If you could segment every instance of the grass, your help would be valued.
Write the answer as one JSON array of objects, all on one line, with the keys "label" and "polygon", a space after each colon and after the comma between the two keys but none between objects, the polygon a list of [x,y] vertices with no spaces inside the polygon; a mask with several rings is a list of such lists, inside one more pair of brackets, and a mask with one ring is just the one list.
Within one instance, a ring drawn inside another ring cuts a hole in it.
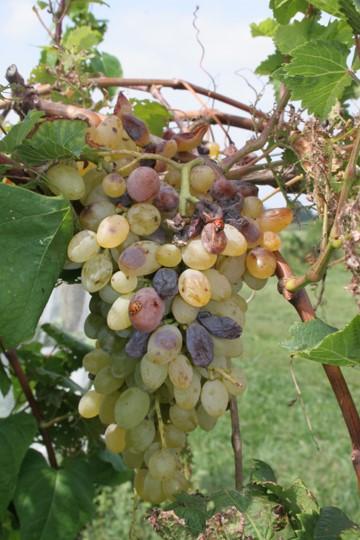
[{"label": "grass", "polygon": [[[309,430],[291,376],[288,353],[278,345],[288,336],[288,328],[297,318],[295,311],[278,295],[274,279],[265,289],[259,292],[249,306],[244,336],[245,350],[243,357],[237,361],[245,371],[248,382],[248,389],[239,401],[239,408],[243,445],[245,475],[253,458],[268,462],[275,470],[279,481],[284,484],[300,477],[316,496],[320,504],[339,506],[355,521],[360,521],[359,501],[354,474],[350,458],[351,447],[344,422],[322,367],[307,360],[296,360],[294,366],[308,417],[312,422],[313,434]],[[233,465],[229,418],[226,414],[209,434],[198,429],[189,436],[193,454],[193,473],[194,487],[207,493],[220,488],[233,487]],[[132,518],[132,503],[131,488],[129,484],[102,493],[99,500],[98,515],[84,535],[84,540],[98,540],[125,539],[129,537],[129,528]],[[329,273],[326,288],[326,301],[317,314],[330,324],[341,327],[356,314],[356,305],[344,288],[349,276],[335,266]],[[142,518],[146,506],[140,505],[134,522],[132,538],[147,540],[158,538]],[[356,402],[360,405],[360,372],[346,367],[344,373]],[[244,297],[250,293],[244,290]]]}]

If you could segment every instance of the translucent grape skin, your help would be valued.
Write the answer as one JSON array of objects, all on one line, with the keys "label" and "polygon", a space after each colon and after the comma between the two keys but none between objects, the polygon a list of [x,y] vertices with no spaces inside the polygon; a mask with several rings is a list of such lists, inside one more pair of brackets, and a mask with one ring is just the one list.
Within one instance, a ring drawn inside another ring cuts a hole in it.
[{"label": "translucent grape skin", "polygon": [[273,209],[265,210],[259,219],[259,224],[262,231],[270,231],[275,233],[279,232],[288,226],[292,222],[293,216],[293,211],[289,208],[275,208]]},{"label": "translucent grape skin", "polygon": [[126,433],[124,429],[120,427],[115,424],[110,424],[107,428],[105,432],[105,442],[106,446],[111,452],[116,453],[121,453],[125,448],[126,443],[125,442],[125,437]]},{"label": "translucent grape skin", "polygon": [[144,202],[156,196],[160,189],[160,180],[156,171],[150,167],[140,166],[130,173],[129,177],[127,179],[127,189],[128,193],[133,200],[137,202]]},{"label": "translucent grape skin", "polygon": [[98,244],[96,238],[96,234],[92,231],[88,230],[84,230],[75,234],[68,245],[67,252],[69,260],[74,261],[72,262],[82,263],[89,259],[93,256],[97,254],[100,248]]},{"label": "translucent grape skin", "polygon": [[154,288],[157,292],[161,298],[174,297],[178,292],[178,275],[176,271],[168,268],[160,268],[155,274],[153,278],[152,284]]},{"label": "translucent grape skin", "polygon": [[241,336],[242,330],[239,324],[236,323],[232,318],[225,316],[219,316],[211,314],[209,311],[200,311],[197,317],[198,322],[211,334],[217,337],[225,339],[235,339]]},{"label": "translucent grape skin", "polygon": [[222,382],[218,380],[211,380],[213,381],[208,381],[203,385],[201,393],[201,403],[203,407],[207,414],[213,417],[218,417],[225,413],[229,400],[229,396],[226,388]]},{"label": "translucent grape skin", "polygon": [[188,303],[178,294],[174,299],[171,306],[171,310],[175,320],[181,324],[189,324],[195,320],[199,310],[199,308],[193,306]]},{"label": "translucent grape skin", "polygon": [[85,186],[83,178],[78,171],[77,168],[69,165],[59,164],[60,165],[55,165],[49,168],[46,173],[48,187],[55,195],[61,195],[70,200],[77,200],[82,198],[85,194]]},{"label": "translucent grape skin", "polygon": [[83,287],[89,292],[92,293],[98,291],[110,281],[113,268],[111,260],[105,253],[101,253],[94,256],[87,261],[83,265],[81,277]]},{"label": "translucent grape skin", "polygon": [[122,196],[126,190],[126,183],[124,178],[114,171],[113,173],[108,174],[103,178],[102,183],[102,187],[105,194],[110,197],[114,198]]},{"label": "translucent grape skin", "polygon": [[159,265],[167,267],[175,267],[181,262],[182,258],[180,249],[176,246],[172,244],[164,244],[158,248],[156,255],[156,259]]},{"label": "translucent grape skin", "polygon": [[78,405],[78,410],[80,415],[84,418],[91,418],[96,417],[99,413],[100,408],[103,398],[101,394],[93,390],[90,390],[84,394],[81,398]]},{"label": "translucent grape skin", "polygon": [[138,290],[131,298],[129,306],[129,314],[130,320],[135,329],[145,332],[151,332],[158,327],[164,314],[165,308],[164,302],[153,288],[147,287]]},{"label": "translucent grape skin", "polygon": [[161,221],[161,216],[159,211],[154,205],[147,203],[138,203],[131,206],[128,211],[127,216],[128,221],[130,225],[130,230],[134,233],[140,236],[148,236],[155,232],[159,228]]},{"label": "translucent grape skin", "polygon": [[211,295],[211,289],[209,281],[203,273],[197,270],[187,269],[180,275],[178,283],[179,292],[184,301],[195,307],[203,307],[210,301]]},{"label": "translucent grape skin", "polygon": [[265,279],[273,275],[275,271],[276,267],[276,259],[272,252],[263,248],[259,247],[251,250],[248,254],[246,260],[247,269],[250,274],[255,277],[261,279]]},{"label": "translucent grape skin", "polygon": [[212,361],[214,357],[214,347],[212,339],[207,330],[197,323],[193,323],[186,329],[186,346],[193,361],[194,365],[204,367],[208,366]]},{"label": "translucent grape skin", "polygon": [[117,424],[125,429],[131,429],[133,428],[142,422],[148,413],[150,405],[150,399],[147,393],[135,387],[130,387],[121,394],[116,403],[114,412],[116,421]]},{"label": "translucent grape skin", "polygon": [[128,221],[122,216],[115,214],[103,219],[99,225],[97,232],[97,239],[98,243],[101,247],[108,248],[113,248],[122,244],[125,240],[128,234],[130,229]]}]

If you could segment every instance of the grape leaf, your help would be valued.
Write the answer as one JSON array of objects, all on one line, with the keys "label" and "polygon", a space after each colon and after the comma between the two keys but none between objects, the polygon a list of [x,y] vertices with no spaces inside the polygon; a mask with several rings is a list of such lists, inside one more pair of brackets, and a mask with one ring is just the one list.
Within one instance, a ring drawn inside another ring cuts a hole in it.
[{"label": "grape leaf", "polygon": [[94,509],[92,500],[94,495],[94,490],[91,480],[88,467],[84,461],[77,459],[72,463],[67,463],[64,468],[57,470],[50,468],[41,454],[33,450],[29,450],[22,464],[15,496],[15,506],[20,522],[21,540],[59,540],[75,538],[78,532],[92,516]]},{"label": "grape leaf", "polygon": [[342,329],[328,335],[317,344],[308,344],[307,347],[297,351],[296,355],[304,358],[323,363],[341,366],[349,366],[360,365],[360,315],[358,315]]},{"label": "grape leaf", "polygon": [[276,70],[281,67],[284,61],[283,55],[278,51],[270,55],[263,61],[259,64],[255,70],[257,74],[262,75],[270,75]]},{"label": "grape leaf", "polygon": [[268,18],[258,23],[251,23],[250,28],[252,37],[264,36],[265,37],[273,37],[279,25],[273,18]]},{"label": "grape leaf", "polygon": [[40,111],[30,111],[23,120],[12,127],[11,129],[0,142],[0,151],[5,153],[10,154],[21,144],[37,123],[43,117],[44,113]]},{"label": "grape leaf", "polygon": [[250,473],[250,483],[267,482],[272,482],[276,483],[276,477],[274,472],[272,468],[266,463],[260,460],[254,459],[253,458]]},{"label": "grape leaf", "polygon": [[203,531],[207,520],[211,514],[207,509],[207,499],[200,494],[190,495],[186,493],[180,493],[176,498],[175,502],[168,507],[168,509],[174,510],[177,515],[185,520],[185,522],[191,533],[197,536],[199,534]]},{"label": "grape leaf", "polygon": [[101,39],[101,35],[99,31],[94,30],[89,26],[77,26],[66,33],[62,42],[62,44],[66,49],[70,49],[74,51],[78,52],[89,49],[100,43]]},{"label": "grape leaf", "polygon": [[358,535],[360,530],[341,510],[335,507],[323,507],[320,511],[320,515],[314,530],[314,540],[338,540],[340,533],[348,529],[358,529]]},{"label": "grape leaf", "polygon": [[11,387],[11,380],[8,375],[2,363],[0,361],[0,392],[3,396],[7,395]]},{"label": "grape leaf", "polygon": [[169,112],[164,106],[157,102],[145,99],[141,100],[137,99],[132,99],[131,101],[133,108],[134,115],[144,121],[147,125],[149,129],[154,135],[161,136],[163,129],[167,124],[171,118],[171,114]]},{"label": "grape leaf", "polygon": [[288,25],[279,25],[276,31],[274,39],[278,49],[284,54],[291,54],[295,48],[306,43],[312,39],[332,40],[336,40],[348,45],[351,45],[353,41],[352,31],[348,24],[344,21],[332,21],[326,26],[321,25],[313,19],[305,19],[301,21],[296,21]]},{"label": "grape leaf", "polygon": [[311,0],[311,4],[315,7],[317,8],[333,15],[339,15],[339,0]]},{"label": "grape leaf", "polygon": [[4,513],[14,494],[18,475],[22,461],[37,431],[35,421],[32,415],[21,412],[0,420],[0,518],[2,518]]},{"label": "grape leaf", "polygon": [[282,346],[292,351],[299,351],[311,348],[315,346],[325,337],[329,334],[337,331],[337,328],[328,325],[320,319],[316,319],[305,322],[297,322],[292,325],[289,330],[291,337],[289,341],[282,343]]},{"label": "grape leaf", "polygon": [[86,147],[85,135],[86,137],[87,123],[81,120],[55,120],[42,123],[32,137],[24,141],[16,150],[16,155],[19,160],[30,165],[37,165],[52,160],[78,158],[82,152]]},{"label": "grape leaf", "polygon": [[41,329],[55,341],[60,348],[64,350],[76,361],[80,363],[84,355],[93,350],[93,347],[82,341],[73,336],[73,335],[54,325],[49,323],[41,325]]},{"label": "grape leaf", "polygon": [[348,23],[356,34],[360,34],[360,12],[356,8],[352,0],[339,0],[340,11],[344,16]]},{"label": "grape leaf", "polygon": [[270,7],[273,11],[275,17],[278,22],[282,24],[287,24],[294,15],[300,11],[305,12],[308,6],[307,0],[270,0]]},{"label": "grape leaf", "polygon": [[303,106],[307,107],[309,111],[323,118],[327,116],[337,99],[341,99],[346,87],[350,85],[352,80],[347,68],[346,62],[349,50],[346,46],[336,41],[315,40],[298,47],[292,52],[293,58],[290,64],[286,65],[287,85],[292,91],[292,99],[301,101]]},{"label": "grape leaf", "polygon": [[[91,73],[103,75],[109,77],[122,77],[123,73],[122,67],[120,62],[117,57],[114,56],[105,52],[100,53],[96,51],[93,57],[90,61],[88,68],[89,72]],[[108,91],[111,97],[116,93],[116,87],[108,87],[107,91]]]},{"label": "grape leaf", "polygon": [[1,254],[0,263],[0,332],[5,348],[13,347],[32,336],[39,318],[63,266],[66,254],[66,248],[72,234],[72,213],[70,204],[60,197],[46,197],[22,188],[0,184],[0,250]]}]

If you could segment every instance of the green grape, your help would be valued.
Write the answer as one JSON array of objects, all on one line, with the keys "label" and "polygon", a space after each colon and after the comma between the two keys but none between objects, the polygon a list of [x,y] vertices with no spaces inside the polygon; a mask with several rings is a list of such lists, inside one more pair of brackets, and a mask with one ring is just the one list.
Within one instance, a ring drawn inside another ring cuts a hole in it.
[{"label": "green grape", "polygon": [[125,193],[126,189],[126,183],[124,178],[115,172],[108,174],[103,178],[102,183],[102,189],[106,195],[113,198],[120,197]]},{"label": "green grape", "polygon": [[226,277],[231,284],[237,284],[241,282],[243,275],[245,271],[245,254],[237,257],[219,257],[216,266],[216,270],[217,270]]},{"label": "green grape", "polygon": [[144,420],[139,424],[126,432],[126,448],[135,453],[139,453],[144,452],[150,446],[154,439],[155,435],[155,427],[153,421],[149,420]]},{"label": "green grape", "polygon": [[105,201],[109,201],[106,195],[103,190],[101,185],[98,185],[93,189],[84,197],[82,198],[82,202],[84,206],[88,206],[94,203]]},{"label": "green grape", "polygon": [[132,205],[127,214],[127,219],[130,226],[130,231],[140,236],[148,236],[155,232],[159,228],[161,221],[161,216],[159,210],[155,206],[148,203],[139,203]]},{"label": "green grape", "polygon": [[182,346],[182,335],[179,329],[174,325],[163,325],[155,330],[151,335],[147,347],[147,352],[149,359],[158,364],[167,364],[173,360],[180,353]]},{"label": "green grape", "polygon": [[103,171],[100,171],[95,168],[93,168],[89,170],[84,174],[82,175],[85,187],[85,192],[84,196],[80,199],[81,203],[85,206],[84,202],[89,194],[93,189],[100,184],[104,176],[104,175]]},{"label": "green grape", "polygon": [[208,303],[211,297],[211,287],[209,281],[203,273],[197,270],[191,269],[187,269],[180,274],[178,283],[179,287],[179,292],[184,301],[195,307],[203,307]]},{"label": "green grape", "polygon": [[119,293],[118,293],[108,284],[103,287],[99,292],[99,296],[103,302],[110,304],[114,304],[115,300],[119,298]]},{"label": "green grape", "polygon": [[114,377],[112,373],[111,366],[106,366],[97,372],[94,381],[94,387],[97,392],[103,394],[109,394],[120,388],[124,384],[124,379],[120,378]]},{"label": "green grape", "polygon": [[183,300],[181,296],[177,295],[174,299],[171,306],[171,310],[175,320],[181,324],[191,324],[196,318],[199,312],[199,308],[193,306]]},{"label": "green grape", "polygon": [[131,322],[129,316],[129,309],[130,299],[122,297],[118,297],[112,305],[108,313],[107,318],[107,323],[110,329],[117,331],[123,330],[131,326]]},{"label": "green grape", "polygon": [[225,356],[230,358],[237,357],[241,356],[243,352],[243,341],[241,337],[234,339],[222,339],[213,337],[214,349],[214,354],[217,356]]},{"label": "green grape", "polygon": [[89,304],[89,308],[90,312],[96,314],[100,314],[100,310],[101,300],[98,294],[92,294],[91,297]]},{"label": "green grape", "polygon": [[115,150],[121,149],[123,146],[123,129],[121,120],[118,116],[114,115],[107,115],[97,127],[93,126],[88,129],[87,137],[94,145],[99,146],[103,146]]},{"label": "green grape", "polygon": [[98,343],[101,348],[107,352],[114,353],[118,351],[123,349],[124,347],[125,340],[116,335],[116,333],[108,328],[105,324],[100,330],[98,336]]},{"label": "green grape", "polygon": [[126,431],[122,428],[114,424],[110,424],[107,428],[105,432],[105,442],[107,449],[114,453],[120,453],[124,451],[126,444]]},{"label": "green grape", "polygon": [[147,474],[147,470],[145,469],[139,469],[136,473],[134,479],[134,487],[137,494],[140,498],[144,499],[144,484],[145,478]]},{"label": "green grape", "polygon": [[192,379],[190,385],[186,388],[182,388],[174,387],[174,395],[177,405],[182,408],[186,410],[190,410],[194,409],[199,399],[201,390],[200,375],[194,370]]},{"label": "green grape", "polygon": [[186,436],[184,432],[176,427],[172,424],[168,424],[164,426],[164,434],[167,448],[183,448],[186,443]]},{"label": "green grape", "polygon": [[93,203],[83,209],[80,214],[79,218],[80,224],[83,229],[87,229],[96,232],[101,221],[105,218],[114,214],[115,212],[115,205],[108,201],[104,200],[97,202]]},{"label": "green grape", "polygon": [[234,366],[230,368],[228,375],[234,380],[232,381],[224,377],[222,381],[227,390],[230,395],[237,396],[241,395],[245,391],[246,387],[246,379],[243,371],[237,366]]},{"label": "green grape", "polygon": [[217,301],[221,301],[231,297],[232,293],[232,289],[231,284],[227,277],[217,270],[212,268],[205,271],[204,270],[204,274],[207,278],[210,284],[211,290],[211,299]]},{"label": "green grape", "polygon": [[163,245],[159,247],[156,253],[156,259],[159,265],[166,267],[176,267],[180,263],[182,259],[182,255],[181,251],[178,247],[173,244],[168,243]]},{"label": "green grape", "polygon": [[217,422],[217,417],[213,416],[211,416],[205,411],[204,407],[200,404],[197,408],[196,410],[199,426],[202,429],[206,431],[211,431],[215,426]]},{"label": "green grape", "polygon": [[59,164],[60,165],[55,165],[49,168],[46,173],[48,188],[56,195],[63,195],[66,199],[73,200],[81,199],[85,194],[85,186],[84,181],[77,168],[69,165]]},{"label": "green grape", "polygon": [[148,472],[144,479],[144,490],[143,488],[144,500],[145,500],[153,504],[158,504],[165,500],[165,496],[162,489],[162,485],[160,480],[156,479]]},{"label": "green grape", "polygon": [[100,248],[98,244],[96,239],[96,235],[93,231],[89,230],[83,230],[74,235],[70,241],[68,245],[67,252],[68,257],[72,262],[82,263],[88,260],[93,256],[97,254]]},{"label": "green grape", "polygon": [[90,313],[87,317],[84,324],[84,332],[87,337],[91,339],[96,339],[98,334],[100,330],[104,325],[105,322],[102,316],[98,314],[94,313]]},{"label": "green grape", "polygon": [[241,212],[242,215],[248,217],[255,219],[260,217],[262,214],[264,209],[262,201],[257,197],[255,196],[249,196],[244,198],[243,204]]},{"label": "green grape", "polygon": [[144,453],[144,462],[147,467],[148,467],[149,461],[151,457],[157,450],[161,449],[161,445],[159,441],[155,441],[148,447]]},{"label": "green grape", "polygon": [[183,474],[177,470],[173,476],[162,481],[162,487],[164,495],[168,499],[173,499],[175,495],[182,491],[186,491],[189,489],[190,485]]},{"label": "green grape", "polygon": [[133,373],[138,363],[133,359],[127,356],[127,355],[123,350],[118,352],[114,352],[111,356],[111,367],[112,373],[114,377],[121,377],[126,378],[132,373]]},{"label": "green grape", "polygon": [[140,365],[140,371],[142,380],[146,388],[152,391],[154,391],[162,385],[166,378],[168,374],[168,367],[166,364],[162,365],[163,364],[154,363],[147,353],[141,360]]},{"label": "green grape", "polygon": [[171,449],[161,449],[154,452],[152,456],[150,457],[148,466],[150,474],[152,475],[152,477],[158,480],[164,480],[168,478],[172,477],[176,470],[177,466],[177,461],[175,456]]},{"label": "green grape", "polygon": [[176,189],[179,189],[181,184],[181,173],[177,169],[171,168],[167,171],[167,172],[164,178],[165,182],[167,183]]},{"label": "green grape", "polygon": [[179,429],[182,431],[187,432],[193,431],[197,427],[198,422],[195,409],[190,410],[186,410],[181,408],[177,405],[172,405],[169,410],[169,414],[171,422]]},{"label": "green grape", "polygon": [[246,239],[243,234],[239,231],[233,226],[225,223],[224,231],[227,241],[226,245],[221,254],[225,256],[238,257],[242,255],[246,252],[247,248],[247,243]]},{"label": "green grape", "polygon": [[200,193],[205,193],[210,190],[215,180],[216,174],[213,169],[206,165],[194,166],[191,170],[190,181],[191,188]]},{"label": "green grape", "polygon": [[237,300],[237,295],[232,295],[231,297],[221,302],[214,301],[210,301],[206,308],[208,311],[214,315],[221,316],[226,316],[232,318],[236,322],[242,327],[243,327],[245,321],[245,317],[243,309],[239,304]]},{"label": "green grape", "polygon": [[121,271],[116,271],[113,275],[111,279],[111,285],[114,290],[118,293],[122,294],[126,294],[131,292],[136,289],[138,284],[138,280],[136,276],[130,276]]},{"label": "green grape", "polygon": [[210,268],[215,265],[217,258],[217,254],[209,253],[204,247],[201,239],[194,239],[189,241],[182,251],[182,259],[185,264],[190,268],[196,270],[206,270]]},{"label": "green grape", "polygon": [[142,453],[136,453],[132,452],[129,450],[125,449],[122,454],[122,457],[124,462],[126,466],[132,469],[137,469],[141,467],[143,463],[144,454]]},{"label": "green grape", "polygon": [[131,429],[139,424],[145,417],[148,413],[150,405],[150,399],[148,394],[136,387],[132,387],[123,392],[116,403],[115,408],[115,418],[117,424],[125,429]]},{"label": "green grape", "polygon": [[105,395],[100,407],[99,416],[100,421],[105,425],[114,424],[115,422],[114,410],[115,404],[117,400],[120,395],[120,391],[116,391],[110,394]]},{"label": "green grape", "polygon": [[84,356],[82,360],[82,364],[85,369],[90,373],[95,375],[103,368],[110,365],[110,355],[106,352],[99,348],[91,351]]},{"label": "green grape", "polygon": [[79,414],[84,418],[91,418],[96,417],[99,413],[100,407],[103,399],[102,395],[93,390],[89,390],[82,396],[79,402],[78,407]]},{"label": "green grape", "polygon": [[266,284],[268,280],[266,279],[260,279],[255,277],[248,272],[245,272],[243,276],[244,281],[248,287],[254,290],[261,290]]},{"label": "green grape", "polygon": [[126,218],[120,215],[114,214],[114,215],[105,217],[99,225],[97,232],[97,241],[100,246],[104,248],[113,248],[122,244],[125,240],[130,230],[128,220],[127,222]]},{"label": "green grape", "polygon": [[228,404],[229,398],[228,392],[226,388],[222,382],[218,380],[214,380],[212,381],[207,381],[203,386],[201,392],[201,403],[206,413],[210,416],[214,417],[218,417],[224,414],[226,410]]},{"label": "green grape", "polygon": [[110,281],[113,269],[112,262],[106,253],[96,255],[87,261],[86,261],[82,269],[81,279],[83,287],[90,293],[98,291]]},{"label": "green grape", "polygon": [[214,370],[218,369],[223,370],[228,370],[229,366],[229,361],[228,357],[216,355],[208,368],[198,367],[196,368],[199,373],[203,378],[208,379],[212,379],[214,375]]},{"label": "green grape", "polygon": [[188,358],[184,355],[180,354],[173,360],[169,363],[168,368],[169,374],[169,378],[172,383],[176,388],[183,389],[189,388],[191,384],[193,377],[193,368]]}]

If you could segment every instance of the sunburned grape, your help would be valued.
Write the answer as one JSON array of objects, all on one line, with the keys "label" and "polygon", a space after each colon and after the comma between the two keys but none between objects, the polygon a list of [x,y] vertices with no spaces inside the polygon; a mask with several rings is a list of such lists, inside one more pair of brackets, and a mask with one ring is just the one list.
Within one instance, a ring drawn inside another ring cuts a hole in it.
[{"label": "sunburned grape", "polygon": [[158,293],[160,297],[164,298],[171,297],[175,296],[178,292],[178,275],[176,271],[171,269],[163,268],[158,270],[155,274],[153,278],[152,284],[154,288]]},{"label": "sunburned grape", "polygon": [[193,323],[186,329],[186,346],[194,364],[198,366],[206,367],[212,362],[214,355],[214,348],[213,341],[207,330],[197,323]]},{"label": "sunburned grape", "polygon": [[137,291],[131,298],[129,305],[129,315],[131,323],[136,329],[145,332],[151,332],[158,327],[162,319],[165,310],[165,306],[163,301],[155,290],[155,289],[149,287],[147,288],[143,288]]},{"label": "sunburned grape", "polygon": [[219,338],[232,339],[238,338],[241,334],[241,327],[232,319],[230,317],[214,315],[207,311],[200,311],[197,317],[198,322],[207,329],[209,333]]}]

